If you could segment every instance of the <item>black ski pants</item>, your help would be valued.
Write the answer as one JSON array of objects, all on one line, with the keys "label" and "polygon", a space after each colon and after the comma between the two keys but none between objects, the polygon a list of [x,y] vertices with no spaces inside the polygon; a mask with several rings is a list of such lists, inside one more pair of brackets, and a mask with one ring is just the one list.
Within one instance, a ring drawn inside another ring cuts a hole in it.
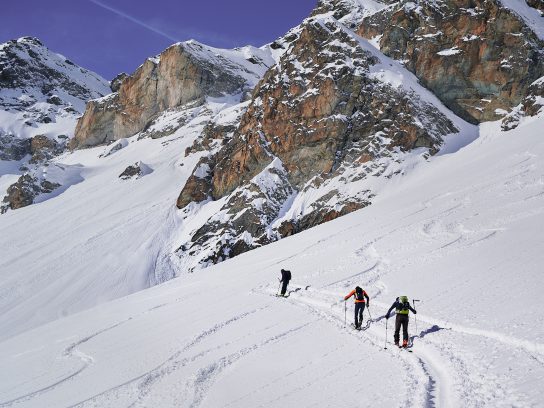
[{"label": "black ski pants", "polygon": [[365,307],[365,303],[363,302],[358,302],[360,303],[355,303],[355,325],[356,327],[360,327],[362,326],[363,318],[363,314]]},{"label": "black ski pants", "polygon": [[398,343],[400,338],[400,329],[402,325],[403,333],[403,340],[407,341],[409,337],[408,334],[408,328],[409,316],[404,314],[396,314],[395,330],[394,335],[394,339],[395,343]]},{"label": "black ski pants", "polygon": [[287,280],[282,282],[283,284],[282,283],[281,295],[285,295],[286,291],[287,291],[287,287],[289,283],[289,281]]}]

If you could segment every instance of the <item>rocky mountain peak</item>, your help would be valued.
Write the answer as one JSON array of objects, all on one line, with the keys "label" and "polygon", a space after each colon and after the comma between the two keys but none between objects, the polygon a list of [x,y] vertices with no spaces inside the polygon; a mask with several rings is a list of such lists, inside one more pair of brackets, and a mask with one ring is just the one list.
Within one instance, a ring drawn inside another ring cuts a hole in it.
[{"label": "rocky mountain peak", "polygon": [[23,37],[16,40],[12,40],[0,45],[0,109],[11,111],[24,110],[39,102],[46,102],[52,105],[68,107],[81,114],[87,101],[104,95],[109,92],[108,82],[96,74],[78,66],[63,56],[50,51],[41,41],[33,37]]},{"label": "rocky mountain peak", "polygon": [[86,147],[109,142],[133,135],[143,130],[162,112],[169,109],[176,109],[188,105],[202,104],[207,97],[218,98],[236,95],[239,100],[246,98],[267,69],[274,61],[269,53],[262,49],[251,47],[247,47],[230,50],[217,49],[193,40],[174,44],[154,58],[149,58],[132,74],[123,78],[121,82],[116,83],[117,91],[108,97],[93,101],[88,104],[85,113],[78,123],[72,147]]},{"label": "rocky mountain peak", "polygon": [[[2,212],[31,204],[37,195],[50,192],[61,185],[43,176],[44,172],[42,166],[47,166],[48,161],[63,151],[68,140],[73,134],[77,117],[83,113],[87,101],[110,93],[109,83],[98,75],[77,65],[63,56],[49,50],[40,40],[33,37],[23,37],[0,45],[0,160],[18,162],[18,181],[7,189],[7,194],[0,206]],[[17,168],[11,164],[8,168]]]}]

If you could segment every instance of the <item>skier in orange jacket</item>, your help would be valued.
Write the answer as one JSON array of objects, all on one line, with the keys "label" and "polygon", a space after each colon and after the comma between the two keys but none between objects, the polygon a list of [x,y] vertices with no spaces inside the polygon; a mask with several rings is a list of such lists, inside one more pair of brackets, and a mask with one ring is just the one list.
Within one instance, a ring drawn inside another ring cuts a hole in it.
[{"label": "skier in orange jacket", "polygon": [[352,296],[354,296],[355,302],[355,328],[360,330],[362,325],[363,319],[363,314],[365,305],[369,305],[369,297],[367,293],[360,287],[358,286],[346,296],[344,298],[345,302]]}]

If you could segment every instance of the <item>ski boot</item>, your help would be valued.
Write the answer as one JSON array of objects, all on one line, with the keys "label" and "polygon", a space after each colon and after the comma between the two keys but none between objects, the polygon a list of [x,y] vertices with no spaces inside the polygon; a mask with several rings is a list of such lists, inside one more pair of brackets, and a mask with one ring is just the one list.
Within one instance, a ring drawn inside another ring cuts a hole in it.
[{"label": "ski boot", "polygon": [[407,340],[403,340],[402,346],[403,348],[407,348],[408,346],[408,342]]}]

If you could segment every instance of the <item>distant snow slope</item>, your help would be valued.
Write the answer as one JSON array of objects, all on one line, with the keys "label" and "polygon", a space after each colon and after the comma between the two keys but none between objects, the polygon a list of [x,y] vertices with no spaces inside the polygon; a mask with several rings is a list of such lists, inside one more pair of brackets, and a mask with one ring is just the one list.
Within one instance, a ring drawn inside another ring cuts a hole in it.
[{"label": "distant snow slope", "polygon": [[[2,271],[9,270],[16,284],[6,291],[9,276],[2,274],[0,363],[0,407],[88,406],[205,407],[305,407],[358,406],[525,407],[541,405],[544,371],[544,318],[539,309],[544,288],[544,163],[543,118],[525,122],[513,131],[501,132],[498,123],[482,125],[480,138],[457,152],[436,157],[391,182],[370,207],[201,271],[11,337],[32,325],[27,322],[36,310],[48,313],[55,306],[41,303],[39,289],[55,279],[58,296],[77,304],[81,296],[93,297],[117,283],[108,279],[122,264],[131,264],[137,273],[149,260],[138,253],[160,240],[159,230],[176,222],[163,203],[168,191],[150,197],[145,180],[175,167],[169,182],[184,175],[168,146],[146,145],[163,163],[140,157],[156,171],[133,183],[143,182],[141,188],[124,190],[123,184],[114,184],[124,199],[106,206],[96,194],[89,209],[78,196],[86,194],[75,186],[62,214],[81,224],[76,237],[42,222],[33,207],[9,214],[9,223],[31,221],[37,238],[32,245],[19,238],[8,240],[2,235],[2,245],[21,255],[2,262]],[[410,325],[413,353],[396,350],[391,345],[394,318],[388,321],[388,350],[384,350],[386,325],[383,315],[396,296],[405,295],[419,300],[417,322],[412,316]],[[365,311],[366,331],[356,332],[348,327],[352,319],[352,301],[348,302],[347,325],[345,329],[343,297],[357,284],[370,293],[372,322]],[[58,257],[59,265],[69,259],[74,268],[73,273],[45,271],[38,283],[31,265],[38,257]],[[286,299],[275,298],[280,267],[293,271],[292,289],[301,288]],[[31,284],[37,293],[11,311],[4,300],[18,290],[26,294]],[[110,248],[93,248],[102,234],[111,234]],[[130,243],[138,243],[134,257],[118,257]],[[90,169],[85,176],[95,189],[105,189]],[[88,287],[89,271],[99,271],[104,278]],[[150,213],[162,211],[164,223],[148,223]],[[133,143],[117,152],[134,161]],[[71,159],[91,162],[92,149]],[[117,223],[131,223],[135,229],[122,233]],[[102,258],[93,260],[89,253],[107,250]],[[110,162],[110,177],[123,170]],[[103,225],[102,231],[87,235],[97,225]],[[149,278],[140,272],[141,282]]]},{"label": "distant snow slope", "polygon": [[[2,249],[0,283],[0,339],[10,334],[142,289],[174,277],[174,272],[168,259],[176,248],[172,242],[176,237],[179,216],[174,203],[180,189],[199,159],[199,153],[186,158],[182,154],[203,131],[204,126],[232,104],[227,98],[210,100],[204,105],[186,111],[187,123],[172,135],[159,139],[146,138],[138,140],[139,135],[119,141],[109,146],[66,153],[54,160],[49,167],[65,169],[75,175],[60,194],[40,203],[3,214],[0,218],[0,245]],[[118,178],[124,170],[138,162],[143,162],[149,169],[148,174],[136,179],[125,181]],[[157,119],[156,126],[167,126],[178,119],[167,114]]]}]

